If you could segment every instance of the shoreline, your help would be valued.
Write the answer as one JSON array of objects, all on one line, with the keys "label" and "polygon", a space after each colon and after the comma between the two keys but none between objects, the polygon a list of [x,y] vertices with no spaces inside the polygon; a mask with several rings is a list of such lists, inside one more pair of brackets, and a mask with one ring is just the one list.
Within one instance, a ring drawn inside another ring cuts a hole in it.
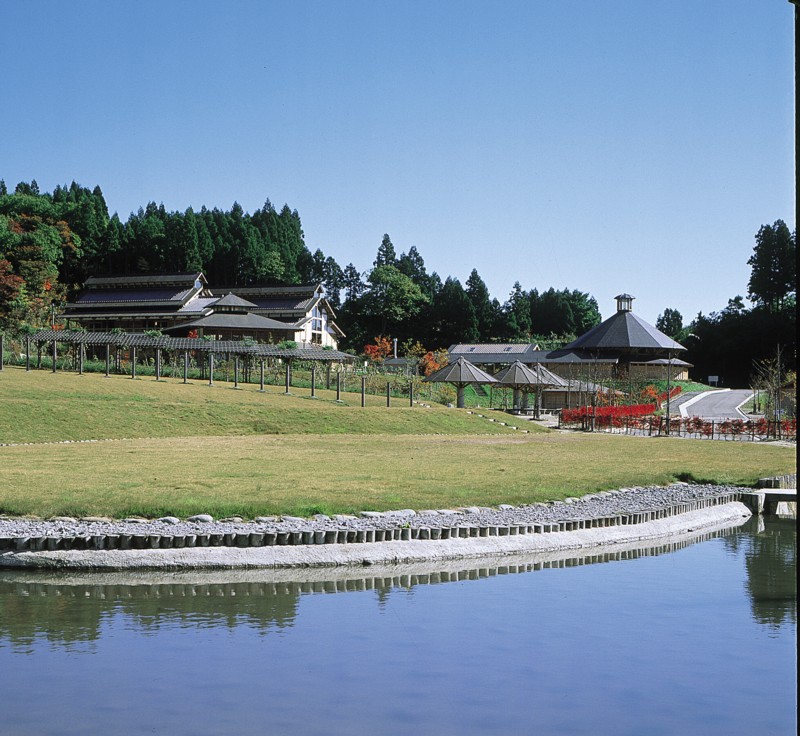
[{"label": "shoreline", "polygon": [[122,588],[157,587],[166,595],[197,595],[200,588],[247,585],[249,595],[255,594],[256,586],[269,586],[269,590],[282,590],[289,586],[303,593],[329,593],[368,589],[389,585],[400,587],[478,579],[492,576],[620,561],[670,553],[707,540],[726,536],[750,520],[742,518],[713,524],[694,531],[649,540],[609,543],[575,549],[517,552],[461,558],[437,559],[411,563],[303,567],[241,568],[138,569],[106,570],[70,570],[33,568],[15,568],[0,570],[0,585],[36,586],[37,594],[51,589],[60,595],[68,595],[70,591],[99,588],[111,592]]},{"label": "shoreline", "polygon": [[48,571],[114,571],[121,570],[151,572],[161,571],[326,568],[391,567],[444,561],[495,558],[519,555],[552,557],[597,554],[604,548],[617,549],[638,543],[662,539],[672,541],[678,538],[744,522],[752,514],[744,504],[729,495],[707,498],[695,508],[687,510],[677,506],[678,513],[671,513],[665,508],[654,509],[639,522],[568,529],[566,521],[558,532],[461,536],[445,539],[412,539],[396,541],[239,547],[229,546],[161,549],[7,550],[0,553],[0,568]]}]

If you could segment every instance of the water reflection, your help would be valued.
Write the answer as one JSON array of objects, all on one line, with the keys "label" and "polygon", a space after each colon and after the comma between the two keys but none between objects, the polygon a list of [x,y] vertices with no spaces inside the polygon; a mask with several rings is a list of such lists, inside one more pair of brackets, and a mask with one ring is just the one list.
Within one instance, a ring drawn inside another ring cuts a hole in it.
[{"label": "water reflection", "polygon": [[274,570],[191,571],[167,573],[140,572],[50,573],[39,571],[0,571],[0,645],[5,641],[25,649],[39,639],[61,646],[98,640],[105,621],[118,611],[124,614],[135,628],[146,635],[167,626],[221,627],[230,629],[244,625],[264,634],[294,626],[301,595],[375,590],[377,606],[383,609],[395,591],[411,596],[417,586],[465,581],[551,569],[593,565],[667,554],[720,536],[734,555],[744,550],[748,589],[755,617],[760,623],[778,625],[788,618],[796,623],[794,522],[785,521],[754,536],[743,533],[735,526],[682,537],[663,544],[637,546],[631,543],[588,553],[570,552],[518,555],[401,566],[321,568]]},{"label": "water reflection", "polygon": [[725,544],[734,553],[743,554],[746,572],[746,587],[754,619],[761,624],[776,628],[788,623],[797,624],[796,552],[796,519],[771,517],[767,523],[761,517],[751,521],[748,526],[755,533],[746,535],[736,534],[726,537]]},{"label": "water reflection", "polygon": [[268,571],[264,570],[70,574],[0,571],[0,671],[4,672],[0,712],[0,733],[81,736],[86,733],[204,735],[258,732],[348,736],[356,732],[400,736],[419,731],[487,736],[499,733],[566,733],[581,736],[609,733],[626,735],[794,733],[796,678],[793,525],[748,524],[651,546],[625,545],[581,555],[520,556],[409,566]]}]

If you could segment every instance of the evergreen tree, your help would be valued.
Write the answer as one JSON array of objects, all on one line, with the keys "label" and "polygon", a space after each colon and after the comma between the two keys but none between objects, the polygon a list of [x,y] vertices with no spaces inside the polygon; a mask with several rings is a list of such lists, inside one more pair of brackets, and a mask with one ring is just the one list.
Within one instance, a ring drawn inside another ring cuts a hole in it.
[{"label": "evergreen tree", "polygon": [[433,327],[433,333],[427,343],[431,347],[435,349],[443,349],[455,343],[476,343],[479,338],[478,322],[473,304],[469,296],[457,279],[448,277],[434,299],[431,323]]},{"label": "evergreen tree", "polygon": [[473,307],[477,322],[478,338],[479,342],[487,342],[493,339],[496,315],[490,299],[490,295],[485,283],[479,275],[477,270],[473,268],[466,283],[466,292]]},{"label": "evergreen tree", "polygon": [[758,304],[766,307],[771,311],[780,311],[787,297],[796,293],[796,233],[791,233],[783,220],[778,220],[772,225],[763,225],[757,235],[753,254],[748,261],[752,269],[748,289],[749,298]]},{"label": "evergreen tree", "polygon": [[504,326],[502,333],[503,339],[514,342],[520,342],[530,339],[531,331],[530,302],[528,294],[523,291],[519,282],[515,282],[508,300],[503,306]]},{"label": "evergreen tree", "polygon": [[396,266],[396,252],[388,234],[384,234],[381,244],[378,249],[376,258],[373,264],[375,268],[382,266]]},{"label": "evergreen tree", "polygon": [[351,302],[358,300],[365,290],[366,286],[363,281],[361,274],[351,262],[345,268],[343,274],[343,285],[342,287],[345,291],[345,302]]},{"label": "evergreen tree", "polygon": [[678,310],[670,308],[666,308],[663,313],[659,315],[656,321],[656,328],[663,333],[676,340],[683,329],[683,318],[681,314]]}]

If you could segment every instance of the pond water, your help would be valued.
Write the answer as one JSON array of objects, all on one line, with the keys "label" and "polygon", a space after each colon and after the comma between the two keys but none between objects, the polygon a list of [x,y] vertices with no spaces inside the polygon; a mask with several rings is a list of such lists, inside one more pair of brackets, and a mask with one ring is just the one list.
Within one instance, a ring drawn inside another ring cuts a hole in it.
[{"label": "pond water", "polygon": [[330,734],[693,734],[795,734],[796,655],[796,527],[792,520],[750,521],[738,528],[719,531],[693,543],[541,565],[518,559],[441,564],[426,571],[321,570],[284,572],[250,571],[148,575],[98,574],[77,576],[0,571],[0,733],[5,734]]}]

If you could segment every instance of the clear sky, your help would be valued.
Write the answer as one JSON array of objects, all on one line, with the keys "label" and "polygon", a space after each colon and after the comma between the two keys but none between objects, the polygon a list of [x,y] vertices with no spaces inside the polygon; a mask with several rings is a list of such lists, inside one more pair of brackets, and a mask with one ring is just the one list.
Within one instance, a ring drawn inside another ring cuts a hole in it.
[{"label": "clear sky", "polygon": [[502,303],[517,279],[525,289],[575,288],[595,295],[604,317],[613,313],[616,293],[633,293],[635,311],[652,323],[666,307],[678,308],[685,319],[724,308],[729,298],[746,292],[754,236],[761,225],[782,219],[795,228],[793,7],[785,0],[591,0],[451,1],[440,0],[216,1],[1,0],[0,10],[0,175],[10,187],[35,178],[43,191],[74,181],[91,188],[98,184],[122,219],[152,199],[170,210],[229,207],[237,200],[249,212],[270,201],[299,210],[308,247],[367,271],[384,234],[389,232],[398,254],[416,245],[430,270],[465,281],[474,266]]}]

